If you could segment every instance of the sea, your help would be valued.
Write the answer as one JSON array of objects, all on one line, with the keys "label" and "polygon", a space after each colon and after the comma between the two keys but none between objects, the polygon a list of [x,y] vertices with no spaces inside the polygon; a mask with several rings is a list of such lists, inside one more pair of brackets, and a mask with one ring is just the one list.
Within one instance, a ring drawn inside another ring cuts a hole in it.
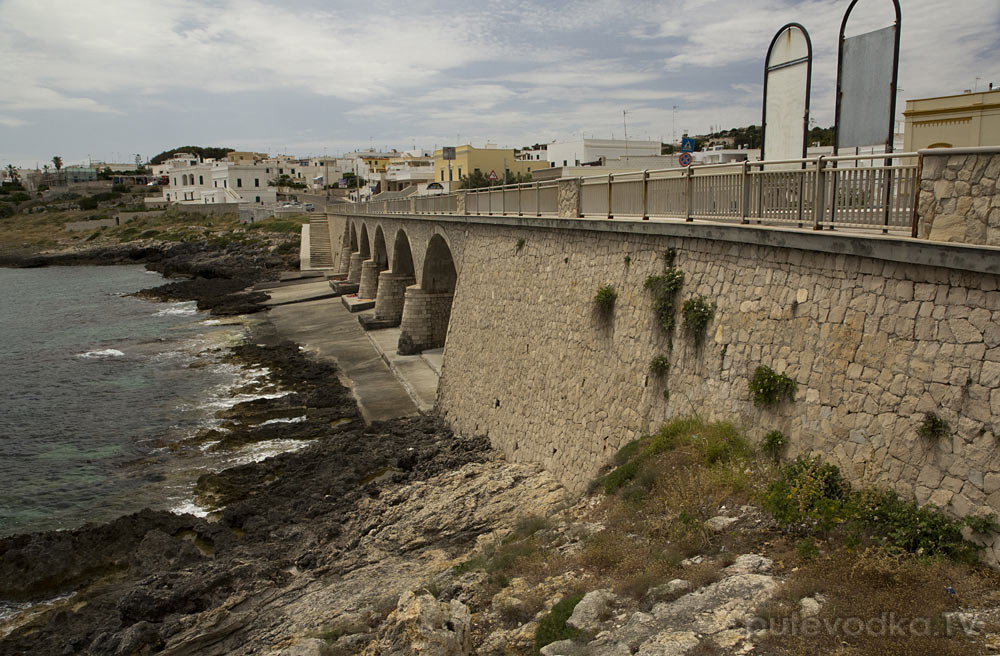
[{"label": "sea", "polygon": [[135,297],[134,292],[161,284],[164,278],[139,266],[0,269],[0,537],[32,531],[73,529],[89,522],[104,522],[146,507],[205,515],[193,502],[192,491],[199,474],[264,458],[303,444],[263,443],[226,453],[216,453],[196,437],[221,424],[215,412],[249,399],[287,394],[273,384],[266,369],[232,363],[227,356],[230,348],[246,339],[252,324],[247,318],[216,319],[196,310],[196,302],[163,303]]}]

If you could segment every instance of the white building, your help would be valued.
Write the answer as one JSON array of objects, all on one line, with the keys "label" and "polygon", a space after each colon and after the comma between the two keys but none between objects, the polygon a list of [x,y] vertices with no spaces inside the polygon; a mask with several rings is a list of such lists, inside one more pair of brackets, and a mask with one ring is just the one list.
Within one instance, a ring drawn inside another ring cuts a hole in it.
[{"label": "white building", "polygon": [[434,178],[434,159],[432,155],[418,151],[405,152],[399,157],[389,160],[386,166],[385,177],[386,186],[385,191],[398,191],[409,187],[431,182]]},{"label": "white building", "polygon": [[162,175],[168,176],[168,184],[163,187],[163,201],[179,204],[209,204],[232,203],[272,206],[276,204],[276,189],[268,185],[268,181],[276,177],[278,168],[266,162],[244,163],[237,164],[223,160],[204,160],[186,153],[178,153],[175,157],[164,163]]},{"label": "white building", "polygon": [[626,159],[633,157],[647,157],[660,155],[662,145],[657,141],[621,140],[607,139],[581,139],[576,141],[558,142],[547,144],[547,159],[553,167],[569,167],[621,158]]}]

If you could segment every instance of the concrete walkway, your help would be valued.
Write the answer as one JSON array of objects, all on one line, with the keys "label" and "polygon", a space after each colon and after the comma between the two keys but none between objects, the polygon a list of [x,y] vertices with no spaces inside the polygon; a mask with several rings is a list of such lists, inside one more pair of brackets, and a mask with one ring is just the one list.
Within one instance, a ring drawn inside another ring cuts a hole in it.
[{"label": "concrete walkway", "polygon": [[268,313],[270,320],[281,335],[299,344],[307,351],[337,364],[341,372],[342,382],[353,391],[365,420],[370,422],[432,410],[436,397],[442,354],[431,352],[426,356],[399,356],[395,353],[399,329],[365,332],[357,321],[357,314],[350,313],[337,298],[325,298],[331,290],[325,279],[320,282],[307,281],[266,291],[272,296]]}]

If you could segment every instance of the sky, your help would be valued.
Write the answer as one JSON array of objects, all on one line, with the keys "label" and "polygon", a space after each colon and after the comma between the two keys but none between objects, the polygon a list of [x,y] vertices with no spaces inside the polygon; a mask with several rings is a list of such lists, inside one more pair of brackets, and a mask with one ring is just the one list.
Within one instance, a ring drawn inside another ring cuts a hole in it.
[{"label": "sky", "polygon": [[[330,156],[358,148],[424,149],[467,143],[510,147],[583,138],[631,138],[669,141],[681,135],[760,123],[764,55],[773,36],[786,22],[800,22],[810,33],[814,51],[811,114],[817,126],[833,125],[839,26],[849,0],[522,0],[358,1],[173,0],[158,3],[117,0],[0,0],[0,165],[36,166],[59,154],[66,164],[130,161],[183,145],[224,146],[273,154]],[[1000,0],[903,0],[898,112],[906,99],[952,94],[1000,83]],[[848,37],[892,24],[892,0],[860,0],[847,27]]]}]

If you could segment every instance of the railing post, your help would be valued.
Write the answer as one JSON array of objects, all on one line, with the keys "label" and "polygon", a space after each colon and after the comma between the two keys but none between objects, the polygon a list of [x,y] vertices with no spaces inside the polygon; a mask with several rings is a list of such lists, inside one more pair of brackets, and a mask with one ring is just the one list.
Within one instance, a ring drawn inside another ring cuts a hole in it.
[{"label": "railing post", "polygon": [[609,173],[608,176],[607,199],[608,208],[607,215],[608,220],[614,218],[612,210],[612,193],[613,173]]},{"label": "railing post", "polygon": [[518,183],[517,188],[517,210],[518,216],[523,216],[522,209],[522,189],[523,185]]},{"label": "railing post", "polygon": [[642,220],[649,220],[648,205],[648,169],[643,169],[642,186],[642,205],[641,216]]},{"label": "railing post", "polygon": [[506,208],[505,204],[506,196],[506,185],[501,185],[500,192],[501,190],[501,215],[506,215]]},{"label": "railing post", "polygon": [[743,163],[741,181],[741,224],[749,224],[749,212],[751,192],[751,187],[750,164],[748,160],[744,160]]},{"label": "railing post", "polygon": [[813,230],[822,230],[821,222],[825,213],[826,191],[825,166],[825,161],[824,156],[818,156],[816,163],[816,177],[815,188],[814,211],[814,221]]},{"label": "railing post", "polygon": [[540,182],[535,182],[536,194],[536,216],[539,217],[541,216],[540,199]]},{"label": "railing post", "polygon": [[688,166],[686,170],[686,181],[685,185],[686,205],[686,212],[685,217],[686,221],[690,222],[694,219],[692,218],[693,200],[692,195],[693,189],[693,170],[691,166]]},{"label": "railing post", "polygon": [[492,186],[488,187],[486,192],[488,200],[488,215],[492,215]]}]

